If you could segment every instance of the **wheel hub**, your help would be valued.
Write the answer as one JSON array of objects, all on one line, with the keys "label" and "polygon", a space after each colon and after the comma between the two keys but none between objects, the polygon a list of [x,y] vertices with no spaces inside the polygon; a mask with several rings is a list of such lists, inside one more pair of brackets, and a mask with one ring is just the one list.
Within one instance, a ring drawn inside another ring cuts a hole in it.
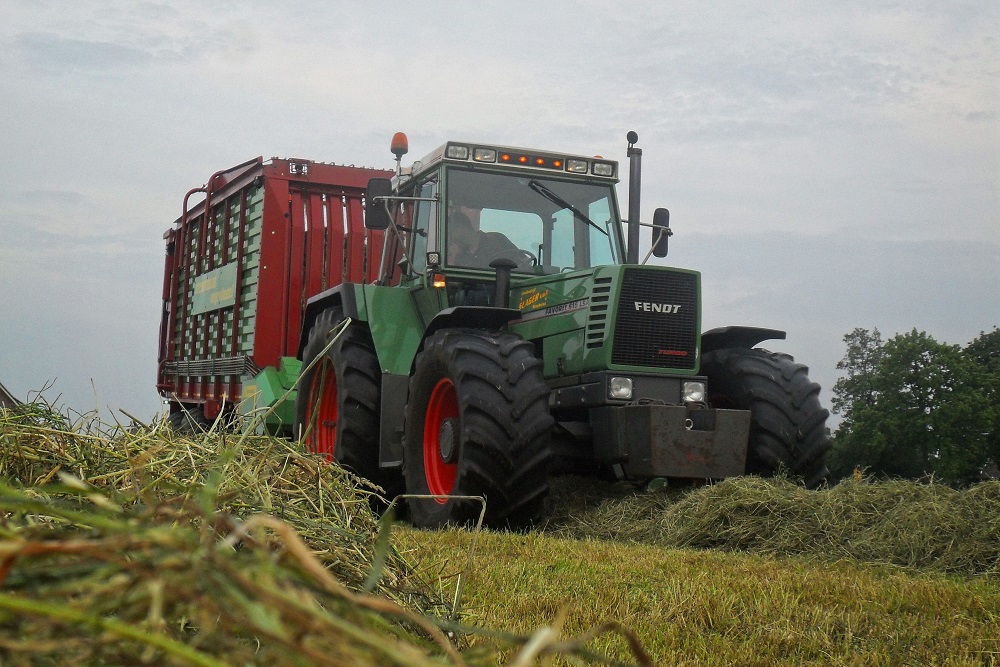
[{"label": "wheel hub", "polygon": [[442,420],[440,427],[438,441],[438,447],[440,456],[443,462],[448,463],[454,463],[457,461],[458,445],[458,429],[457,420],[450,418]]}]

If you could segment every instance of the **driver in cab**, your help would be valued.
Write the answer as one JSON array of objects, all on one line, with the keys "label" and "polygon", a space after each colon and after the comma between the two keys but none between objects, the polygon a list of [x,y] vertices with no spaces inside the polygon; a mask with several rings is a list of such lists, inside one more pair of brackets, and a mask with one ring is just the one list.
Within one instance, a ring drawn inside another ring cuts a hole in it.
[{"label": "driver in cab", "polygon": [[458,210],[449,211],[448,222],[447,262],[453,265],[488,269],[491,262],[502,257],[509,259],[523,269],[529,261],[525,252],[520,249],[501,232],[485,232],[475,229],[468,215]]}]

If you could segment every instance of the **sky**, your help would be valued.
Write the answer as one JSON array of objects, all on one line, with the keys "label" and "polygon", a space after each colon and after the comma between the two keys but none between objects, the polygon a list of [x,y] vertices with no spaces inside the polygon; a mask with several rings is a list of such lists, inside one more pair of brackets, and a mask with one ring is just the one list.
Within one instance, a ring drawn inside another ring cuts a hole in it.
[{"label": "sky", "polygon": [[[1000,322],[1000,6],[995,0],[942,2],[695,2],[566,0],[485,2],[259,2],[5,0],[0,11],[0,362],[0,382],[21,400],[39,393],[65,410],[151,417],[163,409],[154,384],[163,274],[163,233],[179,215],[184,194],[214,172],[263,154],[391,169],[390,139],[395,131],[407,132],[413,160],[453,138],[584,154],[627,161],[625,134],[634,129],[643,152],[642,218],[650,221],[654,207],[669,207],[674,234],[666,264],[702,271],[704,328],[745,324],[786,330],[788,339],[765,344],[806,364],[828,407],[848,331],[878,328],[885,338],[914,329],[962,346]],[[627,200],[627,174],[618,192],[623,209]]]}]

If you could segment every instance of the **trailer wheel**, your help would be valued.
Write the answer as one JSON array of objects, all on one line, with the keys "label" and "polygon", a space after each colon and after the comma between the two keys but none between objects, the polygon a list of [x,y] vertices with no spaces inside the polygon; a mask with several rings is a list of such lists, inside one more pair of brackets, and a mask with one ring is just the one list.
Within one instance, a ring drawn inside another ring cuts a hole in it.
[{"label": "trailer wheel", "polygon": [[187,436],[198,435],[207,431],[211,428],[212,422],[207,419],[204,413],[203,408],[199,405],[191,406],[190,404],[186,406],[181,405],[179,409],[174,411],[168,416],[167,421],[168,426],[179,434]]},{"label": "trailer wheel", "polygon": [[[451,496],[481,496],[486,498],[486,522],[492,526],[523,527],[540,518],[549,489],[548,470],[551,457],[550,431],[554,423],[548,409],[548,390],[532,345],[514,334],[452,329],[433,333],[417,357],[411,380],[404,429],[404,472],[407,494]],[[408,499],[411,522],[420,527],[470,523],[478,518],[481,507],[477,501],[458,498]]]},{"label": "trailer wheel", "polygon": [[[301,377],[296,402],[295,435],[309,451],[318,453],[382,487],[389,498],[397,494],[402,486],[400,472],[381,469],[379,465],[379,418],[381,373],[370,334],[364,324],[352,322],[333,344],[323,358]],[[310,331],[303,353],[303,368],[307,367],[327,347],[335,330],[345,319],[341,309],[330,308],[319,315]]]},{"label": "trailer wheel", "polygon": [[713,407],[750,410],[751,424],[746,473],[770,476],[783,469],[796,476],[800,476],[807,487],[815,488],[825,481],[829,473],[825,458],[832,445],[825,426],[829,412],[821,407],[818,396],[821,386],[809,380],[807,367],[794,361],[791,356],[762,349],[729,348],[713,351],[703,356],[700,371],[708,377],[709,400]]}]

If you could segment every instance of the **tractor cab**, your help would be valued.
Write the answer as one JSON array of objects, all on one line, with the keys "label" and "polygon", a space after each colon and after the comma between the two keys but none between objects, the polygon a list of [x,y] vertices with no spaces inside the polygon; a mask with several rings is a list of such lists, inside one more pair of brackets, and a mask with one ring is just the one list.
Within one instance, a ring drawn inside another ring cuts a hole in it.
[{"label": "tractor cab", "polygon": [[375,179],[369,185],[367,227],[389,231],[380,271],[382,284],[429,283],[450,279],[469,285],[494,282],[498,260],[502,270],[509,269],[514,280],[575,271],[625,262],[624,242],[615,186],[618,181],[618,163],[608,160],[471,143],[449,142],[405,170],[398,166],[394,179]]}]

